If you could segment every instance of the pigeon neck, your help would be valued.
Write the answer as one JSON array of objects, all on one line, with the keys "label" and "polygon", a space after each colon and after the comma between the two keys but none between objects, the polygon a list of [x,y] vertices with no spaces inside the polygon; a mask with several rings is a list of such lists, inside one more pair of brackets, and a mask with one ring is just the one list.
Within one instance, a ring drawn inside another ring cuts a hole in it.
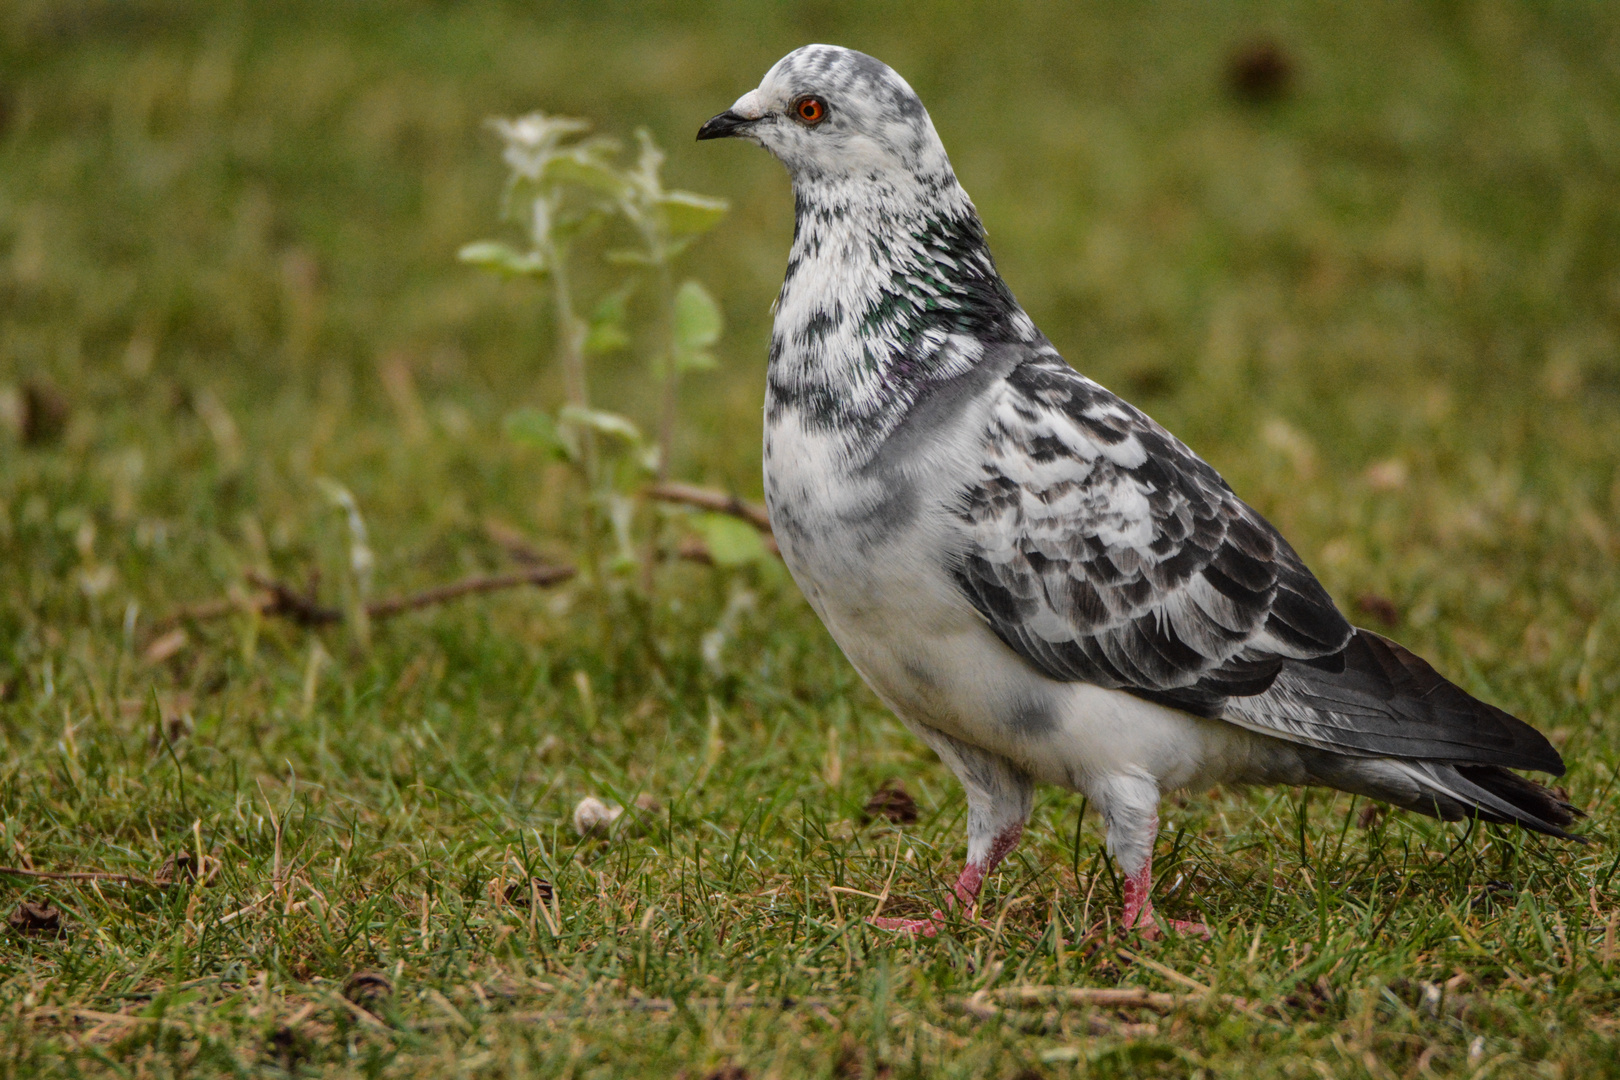
[{"label": "pigeon neck", "polygon": [[950,172],[937,175],[905,174],[894,181],[868,175],[855,178],[795,177],[796,231],[773,328],[767,406],[770,421],[794,410],[806,427],[843,433],[861,441],[881,440],[931,382],[959,375],[980,358],[986,345],[1007,341],[1034,341],[1039,335],[997,273],[976,210]]}]

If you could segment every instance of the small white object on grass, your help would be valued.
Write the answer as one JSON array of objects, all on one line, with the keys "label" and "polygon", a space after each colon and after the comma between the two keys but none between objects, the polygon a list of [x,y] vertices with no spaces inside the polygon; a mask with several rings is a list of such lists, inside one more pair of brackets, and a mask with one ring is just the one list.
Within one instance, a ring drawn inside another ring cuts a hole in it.
[{"label": "small white object on grass", "polygon": [[598,837],[607,835],[612,825],[623,813],[623,808],[616,803],[606,802],[593,796],[587,796],[579,801],[573,812],[573,825],[576,832],[582,837]]}]

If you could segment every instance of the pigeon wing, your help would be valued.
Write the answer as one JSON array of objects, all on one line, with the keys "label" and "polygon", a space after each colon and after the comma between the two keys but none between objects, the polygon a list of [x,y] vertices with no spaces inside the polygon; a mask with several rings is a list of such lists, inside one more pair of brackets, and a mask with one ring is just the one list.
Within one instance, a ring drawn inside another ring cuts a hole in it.
[{"label": "pigeon wing", "polygon": [[1323,588],[1277,531],[1233,493],[1216,472],[1157,424],[1047,351],[1015,365],[993,392],[981,474],[963,493],[958,511],[968,542],[954,571],[958,585],[1002,640],[1050,678],[1106,686],[1212,718],[1221,716],[1230,697],[1263,694],[1290,660],[1342,671],[1344,649],[1354,633]]},{"label": "pigeon wing", "polygon": [[1399,644],[1350,626],[1293,549],[1269,523],[1237,497],[1214,470],[1151,420],[1045,350],[1014,366],[992,393],[981,474],[963,493],[958,510],[967,541],[955,570],[956,582],[1001,640],[1052,679],[1088,682],[1332,752],[1563,772],[1562,758],[1545,738],[1526,723],[1467,694]]}]

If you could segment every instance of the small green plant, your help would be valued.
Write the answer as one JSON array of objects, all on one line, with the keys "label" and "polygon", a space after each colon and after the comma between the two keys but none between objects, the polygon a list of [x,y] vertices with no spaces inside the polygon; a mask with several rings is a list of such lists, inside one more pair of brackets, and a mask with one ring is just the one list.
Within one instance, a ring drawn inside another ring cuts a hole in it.
[{"label": "small green plant", "polygon": [[[690,278],[675,285],[674,263],[696,238],[713,228],[728,210],[725,201],[665,188],[661,175],[664,155],[646,130],[638,131],[635,163],[620,165],[621,149],[613,140],[589,135],[586,122],[538,114],[490,121],[504,143],[503,157],[510,170],[504,215],[525,228],[527,249],[492,239],[468,244],[459,252],[462,260],[506,276],[531,278],[547,284],[566,401],[554,411],[524,407],[507,416],[508,436],[570,465],[585,494],[580,536],[587,574],[600,581],[604,538],[614,541],[611,569],[624,570],[640,563],[648,583],[656,553],[656,518],[649,526],[647,544],[639,555],[632,534],[639,493],[648,481],[668,478],[678,426],[678,391],[683,376],[718,367],[712,350],[724,329],[721,309],[701,283]],[[629,300],[638,289],[648,290],[652,324],[639,338],[662,393],[653,440],[631,419],[594,407],[590,393],[589,358],[634,347]],[[628,274],[582,317],[574,270],[581,239],[599,233],[610,238],[594,254]],[[612,245],[616,237],[628,237],[626,245]]]}]

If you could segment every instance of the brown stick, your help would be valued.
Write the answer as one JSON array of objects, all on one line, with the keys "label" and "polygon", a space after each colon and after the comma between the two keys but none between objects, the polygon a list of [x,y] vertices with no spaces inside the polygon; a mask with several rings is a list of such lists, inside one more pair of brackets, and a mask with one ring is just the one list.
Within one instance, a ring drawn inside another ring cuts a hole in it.
[{"label": "brown stick", "polygon": [[[780,557],[781,553],[773,534],[768,515],[764,508],[733,495],[714,490],[676,482],[654,484],[646,492],[647,497],[661,501],[679,503],[730,515],[745,521],[761,532],[765,547],[774,555]],[[680,556],[702,562],[712,562],[705,547],[699,546],[679,551]]]},{"label": "brown stick", "polygon": [[300,594],[285,584],[250,570],[247,574],[248,580],[266,592],[257,605],[263,614],[286,616],[303,627],[333,624],[341,621],[343,616],[339,610],[320,606],[313,595]]},{"label": "brown stick", "polygon": [[468,595],[511,588],[524,585],[547,586],[566,580],[575,574],[575,569],[565,566],[540,566],[509,574],[473,577],[405,596],[385,599],[368,604],[366,609],[370,619],[379,620]]},{"label": "brown stick", "polygon": [[137,876],[110,872],[56,872],[33,870],[18,867],[0,866],[0,874],[22,877],[55,880],[104,880],[144,886],[150,888],[156,888],[153,882]]},{"label": "brown stick", "polygon": [[[573,577],[575,569],[565,566],[537,566],[512,574],[472,577],[403,596],[382,599],[366,605],[367,615],[374,620],[380,620],[468,595],[528,585],[548,586]],[[320,605],[312,596],[299,593],[286,584],[249,570],[248,580],[263,591],[246,599],[245,606],[266,615],[286,617],[304,627],[335,624],[343,620],[343,612]],[[159,622],[156,629],[160,632],[186,621],[199,622],[223,617],[243,606],[228,598],[182,608]]]},{"label": "brown stick", "polygon": [[661,482],[653,485],[646,490],[647,496],[656,500],[684,504],[734,516],[746,521],[765,534],[771,534],[772,529],[768,515],[764,508],[732,494],[678,482]]},{"label": "brown stick", "polygon": [[1094,987],[1020,986],[979,993],[951,1002],[965,1013],[980,1019],[988,1019],[1000,1013],[1000,1006],[1023,1007],[1061,1004],[1123,1009],[1142,1008],[1164,1013],[1206,1002],[1222,1005],[1258,1017],[1259,1012],[1253,1003],[1243,997],[1205,992],[1179,993],[1158,992],[1136,987],[1102,988]]}]

